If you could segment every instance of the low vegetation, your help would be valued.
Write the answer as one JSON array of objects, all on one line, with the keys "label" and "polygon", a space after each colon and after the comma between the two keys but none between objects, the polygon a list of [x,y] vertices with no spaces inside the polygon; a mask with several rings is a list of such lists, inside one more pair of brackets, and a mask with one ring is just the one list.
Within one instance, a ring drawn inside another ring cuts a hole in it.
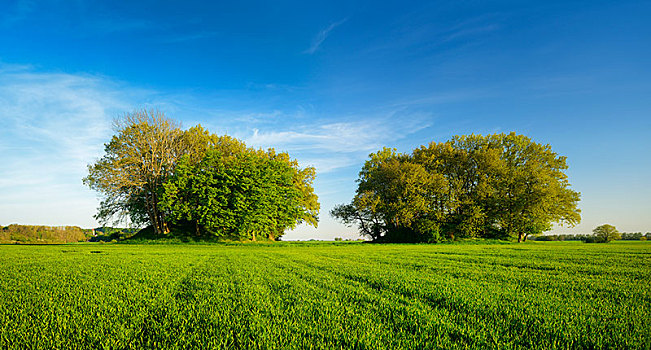
[{"label": "low vegetation", "polygon": [[436,349],[492,349],[646,349],[650,345],[651,297],[650,243],[644,242],[616,242],[606,245],[535,242],[520,244],[377,245],[352,242],[330,243],[278,243],[271,244],[197,245],[132,245],[0,246],[0,349],[79,349],[204,348],[227,349]]}]

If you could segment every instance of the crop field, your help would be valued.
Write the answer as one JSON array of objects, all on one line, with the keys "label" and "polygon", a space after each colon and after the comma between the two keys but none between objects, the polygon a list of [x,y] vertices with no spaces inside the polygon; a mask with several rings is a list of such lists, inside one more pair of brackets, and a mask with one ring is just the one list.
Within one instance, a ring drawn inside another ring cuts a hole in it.
[{"label": "crop field", "polygon": [[356,243],[280,243],[273,244],[137,245],[113,244],[80,244],[49,246],[0,245],[0,348],[64,349],[68,348],[111,349],[170,348],[323,349],[536,348],[545,349],[598,348],[650,349],[651,337],[651,242],[629,242],[597,244],[546,242],[504,244],[379,245]]}]

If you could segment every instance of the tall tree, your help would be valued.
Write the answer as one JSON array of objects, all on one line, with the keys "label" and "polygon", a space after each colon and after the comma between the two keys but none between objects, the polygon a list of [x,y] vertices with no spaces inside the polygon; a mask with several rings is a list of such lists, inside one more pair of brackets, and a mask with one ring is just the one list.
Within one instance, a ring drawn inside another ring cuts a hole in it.
[{"label": "tall tree", "polygon": [[621,239],[621,233],[617,230],[615,226],[606,224],[596,227],[593,231],[593,235],[594,234],[597,242],[607,243],[613,240]]},{"label": "tall tree", "polygon": [[456,137],[449,141],[442,143],[431,142],[427,147],[423,146],[414,150],[412,156],[415,162],[421,164],[429,174],[439,176],[443,179],[445,191],[433,198],[433,207],[441,226],[441,230],[444,235],[452,239],[456,237],[479,237],[489,232],[490,223],[488,219],[489,214],[486,207],[486,200],[495,192],[488,169],[492,168],[495,161],[495,155],[484,146],[480,145],[483,141],[483,137],[478,135],[471,135],[462,137]]},{"label": "tall tree", "polygon": [[96,162],[88,166],[89,174],[83,180],[85,184],[104,195],[96,218],[101,221],[106,221],[116,215],[127,215],[136,224],[150,223],[156,234],[168,233],[166,213],[160,209],[158,204],[162,186],[174,169],[181,155],[186,154],[186,144],[183,140],[183,133],[175,122],[168,118],[161,112],[153,110],[140,110],[125,115],[115,121],[114,126],[116,133],[105,147],[105,155]]},{"label": "tall tree", "polygon": [[361,232],[375,240],[414,241],[432,241],[438,238],[439,228],[432,216],[437,215],[431,206],[435,205],[433,198],[441,195],[445,190],[444,179],[438,175],[428,174],[422,165],[412,161],[408,155],[397,153],[395,149],[384,148],[376,153],[370,155],[370,159],[365,163],[359,174],[358,187],[355,198],[351,204],[337,206],[331,211],[331,215],[340,219],[349,226],[357,222]]},{"label": "tall tree", "polygon": [[517,237],[518,242],[523,242],[531,234],[538,234],[551,228],[551,223],[556,222],[572,226],[580,221],[580,210],[576,207],[580,197],[579,193],[571,189],[567,176],[564,172],[568,167],[566,163],[566,157],[560,156],[551,150],[551,146],[533,142],[530,138],[512,133],[507,135],[492,135],[496,145],[501,151],[498,166],[494,172],[495,192],[492,210],[495,216],[496,223],[508,236]]}]

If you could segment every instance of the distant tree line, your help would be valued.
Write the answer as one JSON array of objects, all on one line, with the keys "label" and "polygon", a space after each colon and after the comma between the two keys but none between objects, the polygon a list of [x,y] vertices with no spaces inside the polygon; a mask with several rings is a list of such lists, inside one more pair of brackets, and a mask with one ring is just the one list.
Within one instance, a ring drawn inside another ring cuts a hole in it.
[{"label": "distant tree line", "polygon": [[625,232],[621,233],[621,240],[644,240],[651,239],[651,232],[647,232],[643,234],[642,232],[634,232],[626,233],[628,232]]},{"label": "distant tree line", "polygon": [[291,159],[287,153],[249,148],[241,141],[231,137],[212,134],[199,125],[183,131],[177,123],[157,111],[142,110],[126,115],[115,123],[116,133],[105,147],[105,156],[88,166],[89,172],[83,183],[104,195],[96,217],[102,223],[128,218],[135,226],[148,226],[154,236],[166,236],[172,231],[236,239],[276,239],[301,222],[316,226],[318,222],[319,203],[312,186],[315,175],[314,167],[301,168],[296,160]]},{"label": "distant tree line", "polygon": [[357,191],[351,203],[336,206],[330,214],[349,225],[357,225],[361,233],[378,242],[432,242],[459,237],[514,238],[521,242],[531,235],[539,234],[551,228],[552,223],[574,225],[580,221],[580,210],[576,207],[581,194],[571,189],[565,173],[567,167],[566,158],[553,152],[550,146],[534,142],[528,137],[512,133],[506,134],[456,136],[449,141],[421,146],[409,154],[398,153],[395,149],[385,148],[370,155],[359,174]]},{"label": "distant tree line", "polygon": [[[530,239],[537,241],[589,241],[587,242],[594,241],[594,234],[555,234],[551,235],[539,235],[530,237]],[[643,233],[641,232],[629,233],[621,233],[621,237],[617,240],[630,240],[634,241],[645,240],[651,240],[651,232]]]},{"label": "distant tree line", "polygon": [[106,242],[113,241],[117,241],[134,235],[139,229],[111,227],[104,226],[91,229],[83,229],[77,226],[54,226],[32,225],[24,225],[12,224],[7,226],[0,226],[0,243],[4,244],[11,243],[34,244],[55,244],[81,242],[87,241],[92,242],[98,242],[102,241]]},{"label": "distant tree line", "polygon": [[85,229],[75,226],[45,226],[23,225],[12,224],[7,226],[0,226],[0,243],[29,243],[34,244],[57,243],[63,243],[80,242],[88,240],[92,235],[92,229]]},{"label": "distant tree line", "polygon": [[584,241],[594,235],[588,234],[552,234],[550,235],[539,235],[531,236],[530,239],[536,241]]}]

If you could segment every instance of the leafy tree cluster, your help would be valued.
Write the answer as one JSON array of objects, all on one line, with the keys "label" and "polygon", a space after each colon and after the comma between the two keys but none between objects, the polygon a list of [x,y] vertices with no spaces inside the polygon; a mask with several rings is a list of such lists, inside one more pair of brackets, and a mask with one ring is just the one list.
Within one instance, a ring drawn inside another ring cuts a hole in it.
[{"label": "leafy tree cluster", "polygon": [[515,238],[523,242],[530,234],[538,234],[549,229],[554,222],[572,226],[580,221],[580,210],[576,207],[581,194],[572,190],[566,176],[566,158],[553,152],[550,146],[533,142],[530,138],[512,133],[506,134],[456,136],[447,142],[433,143],[416,149],[410,154],[403,154],[387,148],[370,155],[359,174],[357,191],[351,203],[337,206],[330,213],[348,225],[357,224],[361,232],[376,241],[403,242],[430,242],[458,237]]},{"label": "leafy tree cluster", "polygon": [[621,233],[617,230],[615,226],[607,224],[605,224],[595,228],[593,231],[593,236],[588,238],[585,242],[588,243],[608,243],[611,241],[621,239]]},{"label": "leafy tree cluster", "polygon": [[85,230],[75,226],[59,226],[61,227],[45,226],[23,225],[12,224],[7,226],[0,226],[0,242],[9,243],[15,242],[20,243],[65,243],[85,241],[92,235],[90,230]]},{"label": "leafy tree cluster", "polygon": [[89,174],[84,180],[85,184],[105,195],[95,218],[103,222],[126,217],[137,226],[150,226],[157,236],[170,233],[170,226],[190,228],[199,235],[212,235],[222,237],[254,239],[258,237],[276,239],[289,229],[303,222],[316,226],[318,221],[319,204],[312,186],[315,175],[314,167],[302,168],[285,153],[277,153],[273,148],[265,151],[249,148],[242,142],[232,137],[213,135],[199,125],[186,130],[159,112],[142,110],[128,115],[116,122],[116,134],[105,147],[105,155],[89,167]]}]

